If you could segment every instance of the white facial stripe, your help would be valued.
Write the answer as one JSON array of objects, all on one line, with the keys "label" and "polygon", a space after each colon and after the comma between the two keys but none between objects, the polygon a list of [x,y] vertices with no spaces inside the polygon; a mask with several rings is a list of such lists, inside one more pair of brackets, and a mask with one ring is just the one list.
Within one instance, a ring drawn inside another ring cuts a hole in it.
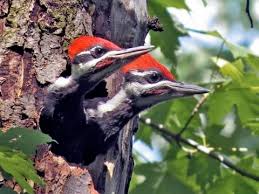
[{"label": "white facial stripe", "polygon": [[[78,78],[87,73],[91,73],[95,68],[96,64],[103,60],[107,58],[111,55],[111,51],[109,52],[108,52],[102,56],[102,57],[91,60],[85,63],[81,63],[77,65],[72,65],[72,77],[76,79],[77,78]],[[83,52],[80,53],[81,56],[81,54],[85,54],[90,51],[85,51],[85,53]]]},{"label": "white facial stripe", "polygon": [[144,77],[153,73],[156,73],[156,71],[145,71],[141,72],[137,71],[131,71],[133,72],[129,72],[132,74],[138,76]]},{"label": "white facial stripe", "polygon": [[77,56],[87,54],[91,55],[89,54],[91,54],[90,51],[83,51],[78,54],[77,55]]},{"label": "white facial stripe", "polygon": [[131,94],[138,96],[143,93],[151,89],[154,90],[152,89],[160,88],[164,86],[165,87],[172,87],[173,85],[171,81],[163,80],[165,81],[161,81],[153,84],[142,84],[138,82],[134,82],[127,85],[126,87],[126,91],[130,93]]}]

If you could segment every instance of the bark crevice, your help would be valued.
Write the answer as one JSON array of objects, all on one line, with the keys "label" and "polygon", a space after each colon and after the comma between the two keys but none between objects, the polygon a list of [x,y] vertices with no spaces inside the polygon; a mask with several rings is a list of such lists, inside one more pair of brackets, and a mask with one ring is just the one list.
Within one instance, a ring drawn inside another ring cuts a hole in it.
[{"label": "bark crevice", "polygon": [[[131,47],[143,44],[147,31],[147,14],[146,1],[132,0],[111,0],[107,1],[99,0],[69,0],[65,1],[59,0],[0,0],[0,125],[5,130],[14,126],[28,127],[37,129],[40,112],[47,87],[51,83],[61,75],[68,75],[70,66],[66,52],[68,44],[72,39],[81,35],[97,35],[113,41],[123,47]],[[46,182],[45,188],[35,187],[36,193],[64,193],[68,194],[79,193],[104,193],[109,194],[113,192],[117,194],[127,193],[133,167],[132,150],[132,137],[138,121],[133,120],[121,131],[117,141],[104,155],[99,155],[91,165],[85,166],[67,163],[62,157],[56,156],[50,151],[48,146],[44,145],[40,147],[35,157],[35,166]],[[122,77],[117,73],[107,79],[107,85],[109,96],[113,96],[120,87]]]}]

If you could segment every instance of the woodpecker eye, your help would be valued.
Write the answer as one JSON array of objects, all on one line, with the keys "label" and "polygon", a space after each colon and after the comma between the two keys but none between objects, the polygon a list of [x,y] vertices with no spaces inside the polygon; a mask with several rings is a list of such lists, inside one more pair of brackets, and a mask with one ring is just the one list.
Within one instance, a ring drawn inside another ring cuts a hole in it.
[{"label": "woodpecker eye", "polygon": [[91,54],[94,58],[98,58],[105,54],[107,52],[106,49],[105,49],[100,46],[96,46],[98,47],[94,47],[93,50],[92,48],[90,52]]},{"label": "woodpecker eye", "polygon": [[160,81],[162,77],[161,75],[155,72],[151,74],[150,74],[148,78],[148,82],[151,83],[156,83]]}]

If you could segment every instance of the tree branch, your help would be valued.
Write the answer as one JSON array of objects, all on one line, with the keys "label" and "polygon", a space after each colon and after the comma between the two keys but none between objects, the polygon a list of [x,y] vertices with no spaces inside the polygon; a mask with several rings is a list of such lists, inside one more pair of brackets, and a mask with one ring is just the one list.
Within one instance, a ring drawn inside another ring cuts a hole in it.
[{"label": "tree branch", "polygon": [[199,110],[206,100],[208,98],[209,94],[204,94],[202,98],[198,101],[192,112],[190,116],[186,122],[184,126],[177,135],[180,136],[183,134],[183,133],[188,127],[194,117]]},{"label": "tree branch", "polygon": [[150,118],[140,118],[140,121],[145,124],[151,127],[162,135],[169,143],[173,141],[175,141],[186,144],[187,145],[194,148],[200,152],[216,160],[217,160],[223,164],[241,175],[259,182],[259,176],[252,174],[241,168],[237,166],[223,155],[221,153],[217,152],[214,151],[205,146],[201,145],[195,141],[191,139],[187,139],[183,138],[177,134],[174,133],[168,130],[161,124],[156,124],[152,122]]},{"label": "tree branch", "polygon": [[253,28],[253,21],[252,17],[250,13],[250,0],[247,0],[246,3],[246,9],[245,10],[247,14],[248,18],[249,19],[251,28]]}]

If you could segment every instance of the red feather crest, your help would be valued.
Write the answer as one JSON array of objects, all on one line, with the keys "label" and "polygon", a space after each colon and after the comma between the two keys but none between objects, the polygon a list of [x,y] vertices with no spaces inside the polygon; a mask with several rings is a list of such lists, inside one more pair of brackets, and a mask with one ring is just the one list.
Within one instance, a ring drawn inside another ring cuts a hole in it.
[{"label": "red feather crest", "polygon": [[99,45],[112,50],[113,49],[120,49],[120,47],[113,43],[105,39],[97,37],[91,36],[80,36],[72,41],[68,48],[68,54],[70,59],[73,60],[74,57],[81,52],[90,48],[96,45]]},{"label": "red feather crest", "polygon": [[161,64],[149,54],[146,54],[139,57],[133,61],[122,68],[121,71],[125,73],[130,71],[137,70],[142,70],[142,71],[154,69],[159,70],[167,79],[171,80],[175,80],[175,78],[173,74],[163,65]]}]

